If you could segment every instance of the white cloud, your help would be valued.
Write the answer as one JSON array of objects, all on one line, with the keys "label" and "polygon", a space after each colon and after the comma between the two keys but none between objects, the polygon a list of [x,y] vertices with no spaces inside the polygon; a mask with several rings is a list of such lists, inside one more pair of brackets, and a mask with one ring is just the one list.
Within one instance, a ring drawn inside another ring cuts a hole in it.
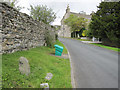
[{"label": "white cloud", "polygon": [[20,6],[24,6],[26,8],[22,10],[21,11],[28,14],[29,14],[29,11],[26,9],[29,8],[30,5],[47,5],[48,7],[53,9],[53,11],[57,13],[57,18],[53,24],[59,24],[60,26],[60,22],[65,12],[66,8],[69,3],[70,7],[70,10],[73,12],[79,13],[80,11],[84,11],[88,14],[89,14],[93,11],[97,11],[97,7],[101,1],[102,0],[18,0],[20,1],[19,4]]},{"label": "white cloud", "polygon": [[98,2],[102,0],[30,0],[28,1],[31,2],[97,2],[98,1]]}]

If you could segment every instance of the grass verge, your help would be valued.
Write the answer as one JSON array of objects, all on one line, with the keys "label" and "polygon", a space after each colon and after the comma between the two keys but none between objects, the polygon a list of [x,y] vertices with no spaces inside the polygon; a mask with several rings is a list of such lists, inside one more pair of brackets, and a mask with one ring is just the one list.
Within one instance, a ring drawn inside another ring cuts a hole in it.
[{"label": "grass verge", "polygon": [[[43,83],[48,83],[50,88],[72,88],[71,81],[71,75],[70,64],[69,59],[65,59],[57,57],[51,55],[49,54],[54,52],[54,47],[53,49],[46,47],[38,47],[25,51],[19,51],[14,53],[8,54],[3,54],[2,57],[2,87],[5,88],[40,88],[40,84]],[[30,69],[31,73],[27,76],[25,75],[21,75],[19,71],[19,58],[22,56],[28,59],[30,65]],[[48,81],[48,80],[45,79],[45,77],[47,73],[52,73],[53,75],[52,79]],[[66,53],[66,51],[64,45],[58,41],[55,43],[64,47],[64,53]]]},{"label": "grass verge", "polygon": [[90,41],[92,40],[86,39],[78,39],[76,40],[85,41]]},{"label": "grass verge", "polygon": [[2,55],[0,53],[0,90],[2,89]]},{"label": "grass verge", "polygon": [[116,51],[120,51],[120,48],[110,47],[111,46],[106,46],[100,43],[89,43],[100,47],[101,47],[111,50]]},{"label": "grass verge", "polygon": [[67,37],[63,37],[66,38],[73,39],[83,41],[93,41],[88,39],[83,39],[75,38]]}]

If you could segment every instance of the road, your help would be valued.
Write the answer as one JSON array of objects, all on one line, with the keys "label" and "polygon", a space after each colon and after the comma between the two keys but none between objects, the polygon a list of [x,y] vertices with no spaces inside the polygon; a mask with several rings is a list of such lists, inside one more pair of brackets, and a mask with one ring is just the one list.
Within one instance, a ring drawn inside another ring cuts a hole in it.
[{"label": "road", "polygon": [[63,38],[59,38],[59,39],[67,48],[69,52],[71,57],[71,61],[73,70],[75,84],[76,88],[118,88],[118,53],[114,51],[109,50],[96,46],[88,44],[86,44],[80,41],[71,39]]}]

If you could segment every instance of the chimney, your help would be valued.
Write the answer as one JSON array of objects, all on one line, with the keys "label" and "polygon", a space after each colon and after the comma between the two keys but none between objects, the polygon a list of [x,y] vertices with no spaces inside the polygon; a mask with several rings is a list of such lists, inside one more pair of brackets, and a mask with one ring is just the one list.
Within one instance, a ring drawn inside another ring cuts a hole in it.
[{"label": "chimney", "polygon": [[67,6],[66,13],[69,13],[70,12],[69,3]]}]

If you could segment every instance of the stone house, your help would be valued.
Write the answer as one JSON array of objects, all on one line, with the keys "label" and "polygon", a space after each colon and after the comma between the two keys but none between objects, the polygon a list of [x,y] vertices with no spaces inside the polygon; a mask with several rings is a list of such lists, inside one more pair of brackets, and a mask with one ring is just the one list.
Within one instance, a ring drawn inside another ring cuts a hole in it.
[{"label": "stone house", "polygon": [[[91,15],[87,15],[85,12],[79,13],[71,12],[68,4],[66,11],[66,12],[63,17],[61,21],[61,30],[59,30],[58,35],[60,37],[71,37],[71,35],[70,26],[69,28],[66,24],[65,26],[64,20],[68,18],[71,14],[73,14],[79,17],[83,17],[87,19],[88,19],[88,24],[90,22],[92,14]],[[94,13],[93,11],[92,13]]]}]

